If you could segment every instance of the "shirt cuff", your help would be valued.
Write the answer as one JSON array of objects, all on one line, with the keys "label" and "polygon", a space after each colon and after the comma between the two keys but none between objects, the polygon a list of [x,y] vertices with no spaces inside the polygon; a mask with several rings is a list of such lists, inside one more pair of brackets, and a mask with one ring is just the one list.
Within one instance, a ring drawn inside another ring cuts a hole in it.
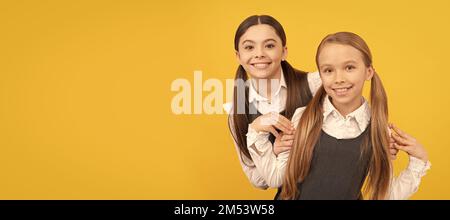
[{"label": "shirt cuff", "polygon": [[247,147],[249,147],[253,145],[259,150],[263,150],[261,149],[261,145],[264,145],[265,142],[268,141],[269,135],[270,135],[269,132],[266,132],[262,131],[258,132],[249,125],[248,128],[248,133],[246,134],[247,138]]},{"label": "shirt cuff", "polygon": [[411,156],[409,158],[409,162],[408,167],[407,169],[417,174],[421,174],[419,175],[421,176],[425,175],[426,171],[430,169],[431,168],[431,164],[430,161],[425,162],[415,157]]}]

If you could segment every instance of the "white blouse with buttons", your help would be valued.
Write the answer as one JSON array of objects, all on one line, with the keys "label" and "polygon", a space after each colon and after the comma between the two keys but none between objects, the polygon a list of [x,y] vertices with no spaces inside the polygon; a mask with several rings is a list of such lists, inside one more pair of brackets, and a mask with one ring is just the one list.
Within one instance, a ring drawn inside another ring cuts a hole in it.
[{"label": "white blouse with buttons", "polygon": [[[249,125],[247,136],[247,143],[250,154],[261,178],[266,182],[269,187],[276,188],[281,186],[285,172],[285,170],[290,151],[286,151],[279,154],[278,157],[273,153],[273,148],[272,144],[268,139],[270,134],[267,132],[257,132]],[[370,107],[365,99],[363,103],[359,108],[344,117],[335,108],[327,95],[323,103],[323,121],[322,130],[328,134],[338,139],[349,139],[357,137],[366,129],[370,121]],[[421,179],[431,167],[430,161],[425,162],[417,158],[410,156],[408,167],[400,173],[398,177],[391,179],[390,190],[387,199],[395,199],[393,200],[407,199],[417,191],[420,184]],[[300,119],[306,107],[301,107],[296,110],[292,119],[294,126],[297,127]]]},{"label": "white blouse with buttons", "polygon": [[[249,103],[254,105],[260,113],[265,114],[273,111],[280,112],[284,110],[286,101],[287,92],[287,88],[283,72],[281,72],[281,76],[279,86],[273,96],[271,102],[266,98],[260,95],[249,80],[247,86],[249,86]],[[240,162],[242,168],[247,177],[253,186],[263,189],[267,189],[268,185],[264,179],[258,171],[253,160],[248,158],[242,154],[236,142],[234,142],[235,148],[238,154],[238,158]],[[319,72],[315,71],[317,72],[307,73],[307,79],[308,85],[313,96],[317,91],[322,84],[320,77]],[[230,114],[232,109],[232,103],[226,103],[223,107],[228,114]],[[229,126],[232,130],[233,126],[232,117],[230,117]],[[235,133],[235,131],[231,130],[233,136]]]}]

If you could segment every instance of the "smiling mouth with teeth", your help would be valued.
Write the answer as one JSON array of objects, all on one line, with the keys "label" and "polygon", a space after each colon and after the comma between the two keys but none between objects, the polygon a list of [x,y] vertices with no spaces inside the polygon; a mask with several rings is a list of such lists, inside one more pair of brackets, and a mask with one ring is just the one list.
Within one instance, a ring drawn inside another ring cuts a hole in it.
[{"label": "smiling mouth with teeth", "polygon": [[336,92],[340,93],[341,92],[345,92],[352,88],[354,86],[348,86],[350,87],[336,88],[331,89],[334,90]]},{"label": "smiling mouth with teeth", "polygon": [[251,64],[254,68],[261,69],[267,68],[271,63],[255,63]]}]

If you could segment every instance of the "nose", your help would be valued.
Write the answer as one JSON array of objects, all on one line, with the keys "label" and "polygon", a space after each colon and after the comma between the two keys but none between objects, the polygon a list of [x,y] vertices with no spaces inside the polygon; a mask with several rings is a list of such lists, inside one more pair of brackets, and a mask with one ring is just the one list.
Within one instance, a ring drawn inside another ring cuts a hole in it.
[{"label": "nose", "polygon": [[336,84],[340,84],[345,82],[345,76],[343,71],[337,70],[336,73],[335,78],[335,82]]},{"label": "nose", "polygon": [[262,47],[256,47],[255,52],[255,58],[264,58],[265,56],[264,51]]}]

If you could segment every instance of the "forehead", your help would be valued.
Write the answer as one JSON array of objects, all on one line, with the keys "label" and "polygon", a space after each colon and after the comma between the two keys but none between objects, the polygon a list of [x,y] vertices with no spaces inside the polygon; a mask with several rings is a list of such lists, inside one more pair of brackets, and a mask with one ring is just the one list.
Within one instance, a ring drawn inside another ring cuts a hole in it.
[{"label": "forehead", "polygon": [[363,62],[363,60],[362,53],[358,50],[352,46],[334,43],[326,43],[322,48],[318,57],[319,64],[322,65],[328,64],[329,65],[336,65],[350,61]]},{"label": "forehead", "polygon": [[243,41],[250,40],[256,42],[260,42],[264,41],[268,39],[274,39],[279,42],[281,42],[280,38],[276,33],[275,29],[269,25],[265,24],[257,24],[259,25],[254,25],[247,29],[247,31],[242,35],[240,39],[240,43],[245,42]]}]

